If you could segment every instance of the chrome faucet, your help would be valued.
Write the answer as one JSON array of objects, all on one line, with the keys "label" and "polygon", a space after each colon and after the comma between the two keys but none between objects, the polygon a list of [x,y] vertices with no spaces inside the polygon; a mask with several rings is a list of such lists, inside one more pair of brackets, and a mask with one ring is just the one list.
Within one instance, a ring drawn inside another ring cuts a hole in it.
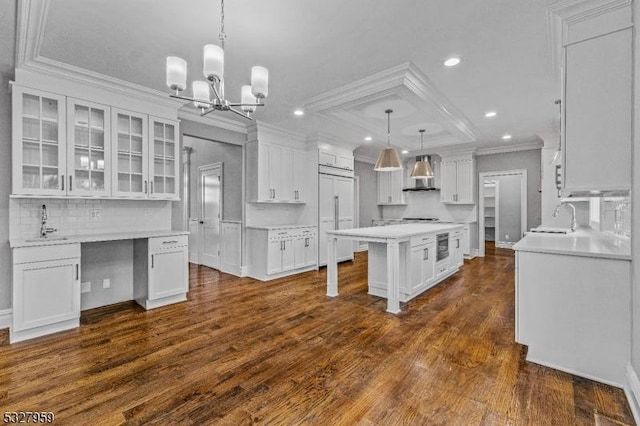
[{"label": "chrome faucet", "polygon": [[561,202],[561,203],[557,205],[552,215],[553,217],[557,217],[559,210],[562,206],[567,206],[571,208],[572,214],[571,228],[571,232],[575,232],[576,228],[576,210],[574,205],[570,203],[566,202]]},{"label": "chrome faucet", "polygon": [[43,238],[47,238],[47,234],[52,233],[57,231],[58,230],[51,227],[47,227],[47,222],[48,218],[47,216],[46,205],[42,204],[42,219],[40,233],[40,237]]}]

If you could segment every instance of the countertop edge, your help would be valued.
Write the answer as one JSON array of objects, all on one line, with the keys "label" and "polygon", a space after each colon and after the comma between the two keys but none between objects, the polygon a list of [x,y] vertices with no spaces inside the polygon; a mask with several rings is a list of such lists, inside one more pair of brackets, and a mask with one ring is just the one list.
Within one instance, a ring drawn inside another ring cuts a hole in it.
[{"label": "countertop edge", "polygon": [[134,239],[139,239],[159,237],[165,237],[185,235],[189,235],[189,231],[175,230],[157,230],[155,231],[121,232],[90,234],[63,236],[68,239],[43,240],[33,241],[28,241],[22,238],[18,239],[10,239],[9,244],[11,249],[18,248],[35,247],[59,245],[72,244],[76,244]]},{"label": "countertop edge", "polygon": [[615,260],[619,260],[632,261],[632,255],[609,253],[594,252],[576,251],[568,251],[560,249],[535,248],[527,247],[516,247],[514,244],[513,249],[515,251],[548,254],[552,254],[583,257],[602,258]]}]

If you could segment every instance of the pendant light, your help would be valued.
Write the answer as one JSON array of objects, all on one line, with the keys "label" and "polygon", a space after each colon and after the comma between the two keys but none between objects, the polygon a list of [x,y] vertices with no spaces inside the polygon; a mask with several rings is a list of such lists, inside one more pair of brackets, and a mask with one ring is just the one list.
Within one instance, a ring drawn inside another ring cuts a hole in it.
[{"label": "pendant light", "polygon": [[559,130],[559,144],[557,149],[554,153],[554,155],[550,163],[551,164],[559,164],[561,160],[562,156],[562,113],[561,100],[557,100],[553,103],[559,106],[560,113],[559,124],[560,129]]},{"label": "pendant light", "polygon": [[424,179],[433,178],[434,174],[430,164],[425,158],[423,151],[423,139],[425,130],[420,128],[421,144],[421,148],[420,152],[422,159],[416,162],[412,171],[410,177],[416,179]]},{"label": "pendant light", "polygon": [[387,148],[381,151],[374,167],[374,171],[380,171],[384,172],[402,170],[403,168],[402,163],[400,157],[398,153],[395,149],[391,147],[390,140],[390,115],[393,111],[392,109],[388,109],[384,111],[388,116]]}]

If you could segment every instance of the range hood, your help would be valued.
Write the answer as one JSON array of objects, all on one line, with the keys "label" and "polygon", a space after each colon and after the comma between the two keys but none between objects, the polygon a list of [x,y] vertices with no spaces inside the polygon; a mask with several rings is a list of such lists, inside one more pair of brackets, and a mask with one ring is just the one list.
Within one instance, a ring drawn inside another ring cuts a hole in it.
[{"label": "range hood", "polygon": [[[409,183],[414,183],[413,186],[406,187],[401,190],[405,192],[424,191],[436,191],[440,189],[435,187],[435,176],[433,178],[425,179],[418,179],[408,178]],[[426,159],[431,165],[434,171],[434,175],[439,171],[435,168],[432,160],[432,156],[428,155],[427,154]],[[422,160],[422,156],[417,156],[415,159],[416,162]],[[407,168],[410,169],[414,166],[410,165],[412,166]]]}]

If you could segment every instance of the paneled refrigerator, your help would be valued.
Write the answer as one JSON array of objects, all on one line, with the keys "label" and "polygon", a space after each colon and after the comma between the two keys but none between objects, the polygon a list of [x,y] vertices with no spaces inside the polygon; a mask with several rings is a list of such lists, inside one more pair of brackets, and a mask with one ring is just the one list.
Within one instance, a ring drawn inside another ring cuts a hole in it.
[{"label": "paneled refrigerator", "polygon": [[[327,257],[327,239],[326,230],[349,229],[354,227],[354,194],[353,171],[326,166],[320,166],[319,171],[319,249],[318,254],[319,266],[326,265]],[[338,261],[353,260],[353,244],[349,241],[338,241]]]}]

